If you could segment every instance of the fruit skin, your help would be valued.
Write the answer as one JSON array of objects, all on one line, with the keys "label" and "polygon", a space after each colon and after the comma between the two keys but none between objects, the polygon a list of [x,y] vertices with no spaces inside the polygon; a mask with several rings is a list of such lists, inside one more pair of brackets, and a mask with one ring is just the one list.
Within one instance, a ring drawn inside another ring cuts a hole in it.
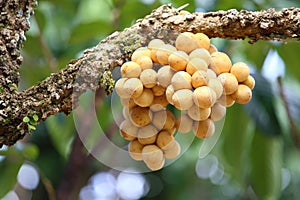
[{"label": "fruit skin", "polygon": [[245,81],[241,83],[249,87],[251,90],[254,89],[255,85],[255,80],[250,74]]},{"label": "fruit skin", "polygon": [[173,103],[172,98],[175,91],[172,85],[169,85],[166,89],[166,95],[165,93],[167,101],[171,104],[173,105]]},{"label": "fruit skin", "polygon": [[233,74],[229,73],[223,73],[219,75],[218,78],[221,82],[223,86],[224,92],[227,95],[233,94],[237,89],[238,87],[238,82],[236,78]]},{"label": "fruit skin", "polygon": [[151,89],[146,88],[142,91],[144,92],[139,96],[140,97],[134,98],[134,103],[139,106],[142,107],[148,107],[152,104],[154,97],[153,93]]},{"label": "fruit skin", "polygon": [[213,135],[215,131],[215,127],[214,123],[211,119],[207,119],[203,121],[195,121],[193,128],[194,133],[196,137],[201,138],[207,138]]},{"label": "fruit skin", "polygon": [[149,125],[142,127],[138,130],[138,141],[142,144],[144,145],[151,144],[155,143],[157,136],[158,131],[156,127],[150,124]]},{"label": "fruit skin", "polygon": [[129,78],[124,82],[123,87],[124,93],[122,97],[125,98],[136,98],[140,96],[142,94],[143,90],[143,85],[139,78]]},{"label": "fruit skin", "polygon": [[155,113],[154,113],[152,122],[155,127],[159,130],[169,130],[173,128],[175,124],[175,120],[174,116],[172,112],[168,110],[162,110]]},{"label": "fruit skin", "polygon": [[205,49],[203,48],[198,48],[194,50],[189,54],[189,59],[192,60],[194,58],[199,58],[204,60],[207,64],[208,65],[212,64],[210,63],[212,62],[210,53]]},{"label": "fruit skin", "polygon": [[164,157],[163,152],[158,146],[154,145],[145,145],[142,151],[142,156],[143,160],[147,166],[149,168],[153,171],[161,169],[163,166],[165,161]]},{"label": "fruit skin", "polygon": [[146,69],[152,69],[153,65],[153,61],[152,63],[151,57],[145,56],[141,56],[140,58],[139,56],[135,62],[138,64],[139,64],[140,67],[142,71]]},{"label": "fruit skin", "polygon": [[214,121],[218,121],[222,119],[225,116],[226,112],[226,107],[222,105],[219,103],[215,103],[213,107],[211,108],[211,112],[210,119]]},{"label": "fruit skin", "polygon": [[138,135],[138,127],[134,126],[129,119],[125,119],[120,125],[120,133],[124,139],[128,140],[132,140],[136,139],[136,138]]},{"label": "fruit skin", "polygon": [[210,54],[215,53],[213,52],[218,52],[218,50],[215,45],[211,44],[210,45],[210,46],[208,50]]},{"label": "fruit skin", "polygon": [[240,104],[246,104],[250,101],[252,97],[252,93],[251,89],[247,86],[242,84],[240,84],[237,89],[236,92],[231,95],[232,97],[235,101],[236,102]]},{"label": "fruit skin", "polygon": [[147,125],[151,123],[152,119],[152,113],[148,107],[141,107],[137,106],[133,108],[132,109],[130,113],[130,119],[133,124],[138,127],[142,127]]},{"label": "fruit skin", "polygon": [[168,59],[168,64],[169,62],[170,67],[176,71],[181,71],[185,70],[188,62],[189,58],[188,54],[182,51],[176,51],[171,54],[170,55]]},{"label": "fruit skin", "polygon": [[124,84],[126,80],[127,82],[128,78],[121,78],[119,79],[118,79],[115,85],[115,88],[118,95],[122,98],[128,98],[129,95],[126,93],[125,94],[124,88]]},{"label": "fruit skin", "polygon": [[128,61],[130,62],[125,62],[121,67],[121,74],[123,78],[138,78],[140,76],[141,70],[140,66],[136,63],[132,61]]},{"label": "fruit skin", "polygon": [[235,101],[231,95],[224,95],[224,94],[218,99],[218,103],[219,103],[224,106],[227,107],[231,107],[235,102]]},{"label": "fruit skin", "polygon": [[196,40],[198,47],[203,48],[207,50],[209,50],[210,46],[210,40],[208,36],[202,33],[196,33],[193,38]]},{"label": "fruit skin", "polygon": [[173,94],[172,99],[172,101],[175,107],[180,110],[186,110],[190,108],[193,104],[193,91],[192,91],[189,89],[180,89],[182,90],[178,90]]},{"label": "fruit skin", "polygon": [[156,84],[157,78],[157,74],[155,70],[151,69],[145,69],[145,70],[141,72],[140,77],[140,79],[145,88],[151,88],[155,86]]},{"label": "fruit skin", "polygon": [[142,156],[142,152],[144,145],[142,145],[142,144],[137,141],[139,140],[134,140],[130,142],[128,146],[129,155],[135,160],[139,161],[143,159]]},{"label": "fruit skin", "polygon": [[154,96],[160,96],[164,94],[166,89],[164,89],[166,88],[160,85],[157,85],[152,88],[152,93],[153,91]]},{"label": "fruit skin", "polygon": [[205,71],[206,72],[208,68],[208,66],[204,59],[198,58],[192,58],[188,63],[186,67],[186,72],[187,72],[192,76],[196,71],[201,70]]},{"label": "fruit skin", "polygon": [[230,72],[232,65],[230,58],[225,53],[221,52],[215,52],[211,54],[212,62],[212,64],[210,66],[213,71],[218,75],[222,73]]},{"label": "fruit skin", "polygon": [[175,126],[178,131],[178,132],[183,133],[187,133],[191,131],[193,126],[193,121],[187,114],[183,114],[179,116],[178,116],[175,121]]},{"label": "fruit skin", "polygon": [[156,112],[162,110],[164,110],[169,103],[166,98],[166,95],[162,95],[160,96],[155,96],[152,103],[150,107],[151,111]]},{"label": "fruit skin", "polygon": [[211,112],[211,108],[199,108],[197,105],[193,104],[193,105],[190,109],[189,108],[187,112],[189,117],[194,120],[196,121],[200,121],[205,120],[210,116]]},{"label": "fruit skin", "polygon": [[207,72],[206,72],[202,70],[198,70],[200,71],[196,71],[193,75],[192,74],[191,81],[193,88],[197,88],[202,86],[206,86],[207,84]]},{"label": "fruit skin", "polygon": [[164,157],[168,159],[172,159],[177,157],[180,153],[181,149],[180,144],[175,140],[173,140],[169,145],[162,149],[164,154]]},{"label": "fruit skin", "polygon": [[156,57],[159,63],[163,65],[168,65],[168,60],[170,55],[177,50],[174,46],[167,44],[160,46],[157,48]]},{"label": "fruit skin", "polygon": [[193,102],[200,108],[210,108],[215,103],[216,99],[216,93],[210,88],[206,86],[202,86],[195,89],[193,95]]},{"label": "fruit skin", "polygon": [[162,149],[169,145],[169,144],[175,140],[173,136],[174,135],[172,135],[167,131],[162,131],[158,133],[156,143],[157,146]]},{"label": "fruit skin", "polygon": [[218,99],[222,96],[223,92],[223,86],[221,82],[218,78],[209,78],[208,81],[207,86],[214,90],[216,94],[216,99]]},{"label": "fruit skin", "polygon": [[165,88],[167,87],[171,84],[171,80],[175,72],[174,69],[173,71],[169,65],[167,65],[162,67],[158,70],[157,75],[157,81],[159,84],[160,85]]},{"label": "fruit skin", "polygon": [[175,44],[175,46],[178,50],[183,51],[187,53],[189,53],[194,50],[198,48],[198,45],[194,37],[194,34],[190,32],[183,32],[185,33],[180,33],[176,39]]},{"label": "fruit skin", "polygon": [[238,81],[238,82],[242,82],[247,80],[247,79],[250,74],[250,70],[249,68],[245,63],[241,62],[236,62],[238,63],[235,63],[232,67],[230,71],[230,73],[234,75]]},{"label": "fruit skin", "polygon": [[146,47],[141,47],[137,49],[136,49],[133,53],[131,57],[131,61],[136,62],[138,59],[139,58],[143,56],[150,57],[151,55],[151,51]]},{"label": "fruit skin", "polygon": [[191,78],[190,74],[186,73],[188,72],[183,71],[179,71],[177,72],[173,75],[173,76],[171,80],[171,83],[175,91],[182,89],[191,89],[192,87],[191,82]]}]

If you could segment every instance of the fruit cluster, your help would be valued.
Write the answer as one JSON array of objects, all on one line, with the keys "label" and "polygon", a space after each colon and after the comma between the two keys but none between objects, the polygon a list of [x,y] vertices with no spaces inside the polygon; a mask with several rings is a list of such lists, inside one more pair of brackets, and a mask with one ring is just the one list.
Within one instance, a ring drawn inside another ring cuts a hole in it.
[{"label": "fruit cluster", "polygon": [[[138,49],[132,54],[131,61],[124,63],[121,67],[121,77],[116,83],[115,88],[118,95],[120,96],[123,107],[123,115],[125,119],[120,126],[120,132],[123,138],[130,141],[128,149],[132,158],[136,160],[143,160],[150,170],[157,170],[163,167],[166,158],[171,159],[177,157],[180,152],[180,146],[174,137],[175,132],[187,133],[193,131],[196,137],[201,138],[206,138],[212,135],[215,130],[214,122],[222,119],[226,112],[226,108],[236,103],[245,104],[251,100],[253,87],[255,83],[254,79],[250,74],[249,66],[242,62],[238,62],[232,65],[230,58],[224,52],[219,52],[214,45],[210,44],[210,40],[205,34],[201,33],[194,34],[189,32],[185,32],[178,35],[174,46],[165,43],[159,39],[154,39],[150,41],[147,47],[142,47]],[[173,113],[165,108],[170,104],[183,113],[175,119]]]}]

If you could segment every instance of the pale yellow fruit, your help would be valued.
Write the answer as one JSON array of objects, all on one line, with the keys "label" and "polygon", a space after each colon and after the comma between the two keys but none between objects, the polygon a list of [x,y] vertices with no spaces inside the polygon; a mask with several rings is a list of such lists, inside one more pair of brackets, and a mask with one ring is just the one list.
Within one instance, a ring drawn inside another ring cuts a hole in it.
[{"label": "pale yellow fruit", "polygon": [[167,116],[166,120],[164,124],[163,129],[169,130],[173,128],[175,124],[175,118],[172,112],[168,110],[166,110]]},{"label": "pale yellow fruit", "polygon": [[224,95],[224,94],[218,99],[218,103],[219,103],[224,106],[228,107],[232,106],[235,102],[235,101],[231,95]]},{"label": "pale yellow fruit", "polygon": [[212,64],[211,63],[211,56],[210,54],[206,49],[202,48],[198,48],[196,49],[189,54],[189,59],[192,60],[194,58],[200,58],[204,60],[207,64],[208,65]]},{"label": "pale yellow fruit", "polygon": [[192,14],[190,12],[185,10],[181,10],[179,13],[179,15],[183,15]]},{"label": "pale yellow fruit", "polygon": [[136,139],[138,131],[138,127],[134,126],[129,119],[127,119],[123,121],[120,125],[120,133],[123,138],[127,140],[132,140]]},{"label": "pale yellow fruit", "polygon": [[141,56],[140,58],[139,56],[135,62],[138,64],[139,64],[140,67],[142,71],[146,69],[152,69],[153,65],[153,61],[152,63],[151,57],[145,56]]},{"label": "pale yellow fruit", "polygon": [[171,80],[171,83],[175,91],[179,90],[180,89],[192,89],[191,80],[191,75],[184,71],[180,71],[176,72],[173,76]]},{"label": "pale yellow fruit", "polygon": [[189,89],[180,89],[175,92],[172,97],[172,101],[175,107],[180,110],[186,110],[190,108],[193,104],[193,91]]},{"label": "pale yellow fruit", "polygon": [[136,104],[135,104],[133,99],[131,98],[121,98],[120,101],[123,106],[128,108],[129,109],[130,109],[136,106]]},{"label": "pale yellow fruit", "polygon": [[131,61],[124,63],[121,67],[120,72],[121,70],[121,76],[124,78],[137,78],[139,77],[141,73],[141,69],[139,65],[136,63],[132,61]]},{"label": "pale yellow fruit", "polygon": [[173,71],[169,65],[168,65],[161,67],[157,72],[157,80],[158,84],[165,88],[169,86],[171,84],[171,80],[175,72],[174,69]]},{"label": "pale yellow fruit", "polygon": [[194,34],[194,37],[193,37],[197,43],[197,44],[199,48],[203,48],[207,50],[209,49],[210,45],[210,40],[208,36],[202,33],[198,33]]},{"label": "pale yellow fruit", "polygon": [[193,121],[187,114],[183,114],[179,116],[178,116],[175,121],[175,126],[177,130],[181,133],[187,133],[191,131],[193,126]]},{"label": "pale yellow fruit", "polygon": [[218,75],[222,73],[230,72],[232,65],[231,61],[227,54],[226,54],[222,52],[215,52],[211,54],[212,64],[211,62],[210,68]]},{"label": "pale yellow fruit", "polygon": [[157,83],[157,74],[155,70],[151,69],[145,69],[145,70],[141,72],[140,77],[140,79],[145,88],[150,88],[154,87]]},{"label": "pale yellow fruit", "polygon": [[210,54],[215,53],[213,52],[218,52],[218,50],[215,45],[211,44],[210,45],[210,46],[208,50]]},{"label": "pale yellow fruit", "polygon": [[193,104],[193,105],[190,109],[189,108],[187,112],[189,117],[194,120],[199,121],[205,120],[209,117],[211,112],[211,108],[199,108],[197,105]]},{"label": "pale yellow fruit", "polygon": [[188,62],[189,58],[188,54],[182,51],[176,51],[171,54],[170,55],[168,59],[168,64],[169,62],[170,67],[176,71],[181,71],[185,70]]},{"label": "pale yellow fruit", "polygon": [[161,46],[165,45],[165,44],[162,40],[158,39],[155,39],[151,40],[148,44],[148,48],[151,52],[150,58],[151,56],[151,58],[154,63],[158,63],[157,57],[156,55],[157,49]]},{"label": "pale yellow fruit", "polygon": [[195,121],[193,128],[194,133],[196,137],[201,138],[207,138],[213,135],[215,131],[215,127],[214,123],[211,119],[207,119],[203,121]]},{"label": "pale yellow fruit", "polygon": [[250,70],[249,68],[245,63],[241,62],[236,62],[238,63],[235,63],[232,67],[230,71],[230,73],[234,75],[238,81],[238,82],[242,82],[247,80],[247,79],[250,74]]},{"label": "pale yellow fruit", "polygon": [[159,47],[158,48],[156,53],[156,57],[159,63],[163,65],[167,65],[168,63],[168,59],[170,55],[171,54],[176,51],[176,48],[173,46],[168,44],[164,44],[166,45],[163,45]]},{"label": "pale yellow fruit", "polygon": [[162,110],[155,113],[154,113],[152,122],[155,127],[159,130],[166,129],[172,129],[174,127],[175,123],[175,119],[173,113],[168,110]]},{"label": "pale yellow fruit", "polygon": [[155,143],[157,136],[158,132],[159,132],[156,128],[156,127],[150,124],[149,125],[139,128],[138,133],[138,141],[142,144],[144,145],[151,144]]},{"label": "pale yellow fruit", "polygon": [[142,152],[144,145],[142,145],[142,144],[137,141],[139,140],[134,140],[130,142],[128,146],[129,155],[135,160],[139,161],[142,160]]},{"label": "pale yellow fruit", "polygon": [[194,38],[194,34],[190,32],[183,32],[185,33],[180,33],[176,39],[175,44],[176,48],[181,51],[183,51],[187,53],[189,53],[194,50],[198,48],[198,45],[195,39]]},{"label": "pale yellow fruit", "polygon": [[123,114],[124,119],[129,119],[130,117],[130,109],[127,107],[123,107],[122,112],[122,116]]},{"label": "pale yellow fruit", "polygon": [[207,64],[203,59],[199,58],[195,58],[191,59],[188,63],[186,68],[186,72],[187,72],[191,75],[193,75],[196,71],[201,70],[206,72],[208,68],[208,65]]},{"label": "pale yellow fruit", "polygon": [[211,69],[209,69],[205,72],[207,72],[207,79],[213,78],[217,78],[217,76],[215,72]]},{"label": "pale yellow fruit", "polygon": [[207,72],[206,72],[202,70],[198,70],[200,71],[196,71],[192,76],[191,81],[193,88],[197,88],[202,86],[206,86],[207,84]]},{"label": "pale yellow fruit", "polygon": [[173,86],[171,85],[169,85],[166,89],[166,98],[169,103],[173,105],[173,103],[172,98],[175,91],[174,90]]},{"label": "pale yellow fruit", "polygon": [[142,156],[143,160],[149,169],[153,170],[153,171],[161,169],[163,166],[165,161],[164,158],[163,152],[158,146],[154,145],[145,145],[142,151]]},{"label": "pale yellow fruit", "polygon": [[151,123],[152,119],[152,113],[149,108],[145,107],[141,107],[137,106],[133,108],[132,109],[130,113],[130,119],[132,123],[136,126],[141,127],[145,126]]},{"label": "pale yellow fruit", "polygon": [[180,145],[176,140],[172,140],[174,141],[172,142],[167,146],[163,149],[164,155],[165,158],[170,159],[176,158],[180,153],[181,149]]},{"label": "pale yellow fruit", "polygon": [[165,109],[165,108],[169,103],[166,98],[166,95],[162,95],[160,96],[155,96],[153,101],[150,107],[151,111],[155,112]]},{"label": "pale yellow fruit", "polygon": [[160,85],[157,85],[152,88],[152,93],[153,91],[154,96],[160,96],[164,94],[166,89],[166,88]]},{"label": "pale yellow fruit", "polygon": [[125,95],[120,97],[127,98],[136,98],[140,96],[142,94],[143,90],[143,85],[139,78],[128,78],[130,79],[126,80],[123,86],[124,94]]},{"label": "pale yellow fruit", "polygon": [[172,142],[175,140],[173,135],[172,135],[167,131],[162,131],[158,133],[156,143],[157,146],[162,149],[167,146]]},{"label": "pale yellow fruit", "polygon": [[233,93],[237,90],[238,86],[238,82],[236,78],[233,74],[229,73],[223,73],[219,75],[218,78],[221,82],[223,86],[224,93],[227,95],[229,95]]},{"label": "pale yellow fruit", "polygon": [[255,86],[255,80],[250,74],[245,81],[241,83],[247,86],[252,90]]},{"label": "pale yellow fruit", "polygon": [[218,99],[222,96],[223,92],[223,86],[221,82],[218,78],[212,78],[208,79],[208,81],[207,86],[211,88],[215,91],[216,95],[216,99]]},{"label": "pale yellow fruit", "polygon": [[222,105],[219,103],[215,103],[213,107],[211,108],[211,112],[210,119],[214,121],[218,121],[222,119],[225,116],[226,112],[226,107]]},{"label": "pale yellow fruit", "polygon": [[129,96],[124,90],[124,83],[129,79],[127,78],[120,78],[120,80],[119,78],[115,84],[115,88],[118,95],[122,98],[127,98]]},{"label": "pale yellow fruit", "polygon": [[200,108],[208,108],[212,107],[212,106],[216,101],[216,94],[210,87],[204,86],[202,86],[195,89],[193,95],[193,100],[196,105]]},{"label": "pale yellow fruit", "polygon": [[139,106],[142,107],[148,107],[152,104],[154,97],[153,93],[151,89],[146,88],[142,91],[144,92],[139,96],[140,97],[134,98],[134,103]]},{"label": "pale yellow fruit", "polygon": [[236,92],[231,95],[232,97],[235,101],[236,102],[240,104],[246,104],[250,101],[252,97],[252,93],[251,89],[247,86],[242,84],[240,84],[237,89]]},{"label": "pale yellow fruit", "polygon": [[137,49],[133,52],[133,53],[131,57],[131,60],[135,62],[137,61],[137,59],[143,56],[149,57],[150,59],[151,51],[146,47],[141,47]]}]

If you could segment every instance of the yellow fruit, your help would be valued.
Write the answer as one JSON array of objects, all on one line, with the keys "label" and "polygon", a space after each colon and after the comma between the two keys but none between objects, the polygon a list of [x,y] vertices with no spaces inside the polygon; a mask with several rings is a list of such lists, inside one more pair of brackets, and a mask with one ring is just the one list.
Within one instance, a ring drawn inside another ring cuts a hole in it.
[{"label": "yellow fruit", "polygon": [[187,53],[189,53],[194,50],[198,48],[198,45],[195,39],[194,38],[194,34],[190,32],[183,32],[185,33],[180,33],[177,38],[175,42],[175,45],[178,50],[183,51]]},{"label": "yellow fruit", "polygon": [[153,61],[152,63],[151,57],[145,56],[141,56],[140,58],[139,56],[135,62],[138,64],[139,64],[140,67],[142,71],[146,69],[152,69],[153,65]]},{"label": "yellow fruit", "polygon": [[213,78],[217,78],[217,76],[215,72],[211,69],[208,69],[207,72],[207,79]]},{"label": "yellow fruit", "polygon": [[167,131],[162,131],[160,132],[159,132],[157,137],[156,144],[158,147],[162,149],[167,146],[172,142],[174,141],[174,139],[173,135],[172,135]]},{"label": "yellow fruit", "polygon": [[118,79],[115,85],[115,88],[118,95],[122,98],[128,98],[129,95],[124,91],[124,83],[129,79],[127,78],[122,78]]},{"label": "yellow fruit", "polygon": [[212,78],[208,79],[208,81],[207,86],[214,90],[216,94],[216,99],[218,99],[222,96],[223,92],[223,86],[221,82],[218,78]]},{"label": "yellow fruit", "polygon": [[190,89],[192,88],[191,81],[191,75],[184,71],[180,71],[176,72],[173,76],[171,80],[171,83],[175,91],[181,89]]},{"label": "yellow fruit", "polygon": [[142,91],[144,92],[139,96],[140,97],[134,98],[134,103],[139,106],[142,107],[148,107],[152,104],[154,97],[153,93],[151,89],[146,88]]},{"label": "yellow fruit", "polygon": [[166,88],[160,85],[157,85],[152,88],[152,93],[153,91],[154,96],[160,96],[164,94],[166,89]]},{"label": "yellow fruit", "polygon": [[131,61],[132,61],[136,62],[138,58],[142,57],[143,56],[149,57],[150,59],[151,51],[146,47],[141,47],[137,49],[133,52],[133,53],[131,57]]},{"label": "yellow fruit", "polygon": [[236,78],[233,74],[229,73],[223,73],[219,75],[218,78],[221,82],[223,86],[224,92],[227,95],[229,95],[233,93],[237,90],[238,84],[238,82]]},{"label": "yellow fruit", "polygon": [[207,50],[210,48],[210,40],[208,36],[202,33],[196,33],[193,38],[195,39],[199,48],[203,48]]},{"label": "yellow fruit", "polygon": [[123,106],[128,108],[129,109],[130,109],[136,106],[136,104],[135,104],[133,99],[131,98],[121,98],[120,101]]},{"label": "yellow fruit", "polygon": [[207,64],[203,59],[199,58],[195,58],[191,59],[188,63],[186,68],[186,72],[187,72],[191,75],[193,75],[196,71],[201,70],[205,71],[206,72],[208,68],[208,65]]},{"label": "yellow fruit", "polygon": [[232,97],[235,101],[236,102],[240,104],[244,104],[248,103],[251,99],[252,97],[252,93],[251,89],[247,86],[242,84],[239,84],[237,89],[236,92],[231,95]]},{"label": "yellow fruit", "polygon": [[173,103],[172,98],[175,91],[174,90],[173,86],[171,85],[169,85],[166,89],[166,98],[169,103],[173,105]]},{"label": "yellow fruit", "polygon": [[210,119],[214,121],[218,121],[222,119],[225,116],[226,112],[226,107],[222,105],[219,103],[215,103],[213,107],[211,108],[211,112]]},{"label": "yellow fruit", "polygon": [[175,92],[172,97],[172,101],[175,107],[180,110],[186,110],[190,108],[193,104],[193,91],[192,91],[189,89],[180,89]]},{"label": "yellow fruit", "polygon": [[181,115],[176,118],[175,125],[176,129],[181,133],[187,133],[191,131],[193,126],[193,121],[187,114],[183,114]]},{"label": "yellow fruit", "polygon": [[123,86],[124,94],[120,97],[127,98],[136,98],[140,96],[142,94],[143,90],[143,85],[139,78],[130,78],[129,79],[125,81]]},{"label": "yellow fruit", "polygon": [[211,69],[218,75],[222,73],[230,72],[232,65],[230,58],[225,53],[221,52],[215,52],[211,54],[212,64],[210,66]]},{"label": "yellow fruit", "polygon": [[201,138],[207,138],[213,135],[215,131],[215,127],[214,123],[211,119],[207,119],[203,121],[195,121],[193,128],[194,133],[196,137]]},{"label": "yellow fruit", "polygon": [[151,111],[155,112],[165,109],[165,107],[170,103],[167,100],[165,95],[160,95],[162,96],[155,96],[153,101],[150,107]]},{"label": "yellow fruit", "polygon": [[170,55],[168,59],[168,62],[172,69],[177,70],[175,71],[180,71],[185,70],[188,62],[189,58],[188,54],[182,51],[176,51],[171,54]]},{"label": "yellow fruit", "polygon": [[149,125],[139,128],[138,133],[138,140],[140,143],[144,145],[151,144],[155,143],[157,137],[158,131],[155,126],[154,126],[150,124]]},{"label": "yellow fruit", "polygon": [[255,80],[250,74],[245,81],[241,83],[247,86],[252,90],[254,88],[255,84]]},{"label": "yellow fruit", "polygon": [[207,64],[208,65],[210,65],[211,61],[211,56],[210,54],[206,49],[202,48],[198,48],[194,50],[189,54],[189,59],[192,60],[194,58],[200,58],[204,60]]},{"label": "yellow fruit", "polygon": [[125,119],[129,119],[130,117],[130,109],[127,107],[123,107],[122,114],[124,118]]},{"label": "yellow fruit", "polygon": [[172,142],[167,146],[163,149],[162,149],[164,153],[164,157],[168,159],[172,159],[177,157],[180,153],[181,149],[180,145],[176,140],[172,140],[174,141]]},{"label": "yellow fruit", "polygon": [[162,40],[158,39],[154,39],[150,41],[148,45],[148,49],[151,51],[151,55],[150,56],[152,60],[154,63],[158,63],[157,57],[156,55],[157,49],[161,46],[165,45],[165,44]]},{"label": "yellow fruit", "polygon": [[202,86],[195,89],[193,95],[193,100],[196,105],[200,108],[210,108],[215,103],[216,99],[216,93],[209,87],[205,86]]},{"label": "yellow fruit", "polygon": [[121,74],[123,78],[138,78],[140,75],[141,74],[141,70],[140,66],[136,63],[132,61],[131,61],[124,63],[121,67]]},{"label": "yellow fruit", "polygon": [[247,79],[250,74],[250,70],[249,68],[245,63],[241,62],[236,62],[238,63],[235,63],[232,67],[230,71],[230,73],[234,75],[238,81],[238,82],[242,82],[247,80]]},{"label": "yellow fruit", "polygon": [[149,169],[153,170],[153,171],[161,169],[163,166],[165,161],[164,158],[163,152],[158,146],[154,145],[145,145],[142,151],[142,156],[143,160]]},{"label": "yellow fruit", "polygon": [[209,117],[211,112],[211,108],[199,108],[197,105],[193,104],[193,105],[190,109],[189,108],[187,112],[189,117],[194,120],[199,121],[205,120]]},{"label": "yellow fruit", "polygon": [[132,109],[130,113],[130,119],[132,123],[136,126],[141,127],[148,125],[152,120],[152,112],[146,107],[141,107],[137,106],[133,108]]},{"label": "yellow fruit", "polygon": [[218,49],[214,46],[216,45],[210,44],[210,46],[208,50],[210,54],[215,53],[213,52],[218,52]]},{"label": "yellow fruit", "polygon": [[156,53],[156,57],[159,63],[159,64],[166,65],[168,64],[168,59],[170,55],[171,54],[176,51],[176,48],[173,46],[168,44],[164,44],[166,45],[163,45],[159,47],[158,48]]},{"label": "yellow fruit", "polygon": [[192,75],[191,81],[193,88],[196,88],[207,85],[207,73],[205,71],[201,70],[197,71]]},{"label": "yellow fruit", "polygon": [[145,70],[141,72],[140,77],[140,79],[145,88],[150,88],[154,87],[157,83],[156,80],[157,82],[157,74],[155,70],[151,69],[145,69]]},{"label": "yellow fruit", "polygon": [[123,121],[120,125],[120,133],[123,137],[124,138],[127,140],[133,140],[137,137],[138,133],[138,127],[134,126],[129,119],[127,119]]},{"label": "yellow fruit", "polygon": [[136,161],[142,160],[142,152],[144,145],[142,145],[142,144],[137,141],[139,140],[134,140],[130,142],[128,148],[129,153],[131,157],[135,160],[138,160]]},{"label": "yellow fruit", "polygon": [[165,88],[169,86],[171,82],[171,80],[175,72],[176,71],[172,70],[170,66],[167,65],[162,67],[158,70],[157,75],[157,80],[158,84]]},{"label": "yellow fruit", "polygon": [[218,103],[219,103],[224,106],[228,107],[232,106],[235,102],[235,101],[231,95],[224,95],[224,94],[218,99]]}]

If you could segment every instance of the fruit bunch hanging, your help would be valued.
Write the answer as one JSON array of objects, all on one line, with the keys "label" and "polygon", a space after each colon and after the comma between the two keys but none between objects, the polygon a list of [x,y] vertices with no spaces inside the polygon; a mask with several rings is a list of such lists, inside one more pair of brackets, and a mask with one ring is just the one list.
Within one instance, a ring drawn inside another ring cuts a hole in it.
[{"label": "fruit bunch hanging", "polygon": [[[149,169],[154,170],[158,170],[163,167],[166,159],[172,159],[176,157],[180,154],[180,145],[175,139],[174,135],[177,131],[181,133],[188,133],[192,131],[197,138],[207,138],[214,134],[215,130],[215,126],[214,122],[221,120],[224,116],[226,112],[226,107],[232,106],[235,102],[241,104],[246,104],[251,100],[252,94],[252,90],[255,84],[254,78],[250,75],[249,67],[243,62],[232,63],[229,57],[224,52],[219,52],[214,45],[210,44],[210,40],[205,34],[201,33],[194,34],[190,32],[180,33],[175,42],[175,46],[170,45],[159,39],[154,39],[149,42],[147,47],[142,47],[136,50],[132,55],[131,60],[123,64],[120,69],[122,77],[116,82],[115,88],[117,93],[120,97],[123,108],[124,121],[120,125],[120,133],[123,138],[130,141],[128,148],[131,157],[136,160],[143,160]],[[180,110],[182,114],[175,119],[174,114],[166,108],[169,104],[173,105],[176,109]]]}]

